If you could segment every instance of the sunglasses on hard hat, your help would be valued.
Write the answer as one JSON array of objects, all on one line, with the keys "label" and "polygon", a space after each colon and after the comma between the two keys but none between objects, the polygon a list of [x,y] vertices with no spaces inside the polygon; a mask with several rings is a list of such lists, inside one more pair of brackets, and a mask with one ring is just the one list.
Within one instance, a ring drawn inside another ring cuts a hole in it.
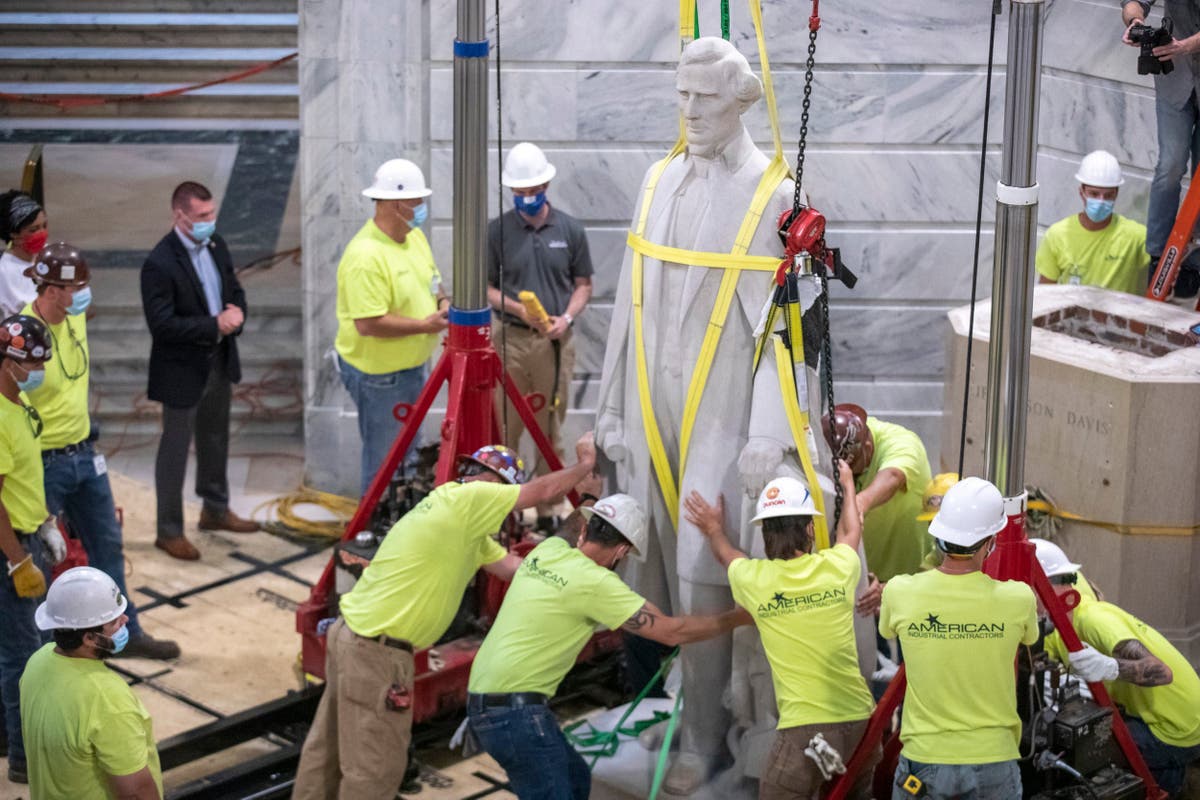
[{"label": "sunglasses on hard hat", "polygon": [[1049,577],[1048,580],[1053,585],[1076,585],[1078,578],[1077,573],[1068,573]]}]

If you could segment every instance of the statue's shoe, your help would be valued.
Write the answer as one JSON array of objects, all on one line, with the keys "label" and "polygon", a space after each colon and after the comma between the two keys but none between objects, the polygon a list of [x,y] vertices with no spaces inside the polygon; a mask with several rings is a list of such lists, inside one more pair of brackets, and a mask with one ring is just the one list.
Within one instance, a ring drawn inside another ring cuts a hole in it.
[{"label": "statue's shoe", "polygon": [[707,782],[709,769],[705,759],[695,753],[681,752],[673,760],[664,780],[663,789],[666,794],[677,797],[688,797],[695,793]]}]

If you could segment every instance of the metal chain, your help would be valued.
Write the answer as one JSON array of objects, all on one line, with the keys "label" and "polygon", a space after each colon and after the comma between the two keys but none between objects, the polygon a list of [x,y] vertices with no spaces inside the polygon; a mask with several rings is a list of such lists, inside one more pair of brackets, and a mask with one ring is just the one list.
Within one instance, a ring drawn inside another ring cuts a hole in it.
[{"label": "metal chain", "polygon": [[798,211],[804,205],[802,191],[803,174],[806,151],[806,145],[815,59],[817,31],[810,29],[809,46],[808,46],[802,105],[801,125],[798,143],[794,199],[794,210]]},{"label": "metal chain", "polygon": [[[833,430],[835,401],[834,392],[828,294],[828,276],[823,270],[820,274],[821,290],[819,301],[821,305],[824,326],[822,338],[820,367],[823,373],[825,395],[831,426]],[[844,499],[837,463],[845,448],[844,441],[841,448],[832,453],[832,476],[835,496],[834,513],[832,519],[832,530],[836,530],[842,510]]]}]

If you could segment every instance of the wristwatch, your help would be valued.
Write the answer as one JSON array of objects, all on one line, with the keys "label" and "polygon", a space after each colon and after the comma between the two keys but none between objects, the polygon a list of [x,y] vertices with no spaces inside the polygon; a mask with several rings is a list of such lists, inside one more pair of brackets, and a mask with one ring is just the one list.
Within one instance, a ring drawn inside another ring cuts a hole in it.
[{"label": "wristwatch", "polygon": [[572,327],[574,319],[569,312],[563,312],[562,317],[568,322],[568,327]]}]

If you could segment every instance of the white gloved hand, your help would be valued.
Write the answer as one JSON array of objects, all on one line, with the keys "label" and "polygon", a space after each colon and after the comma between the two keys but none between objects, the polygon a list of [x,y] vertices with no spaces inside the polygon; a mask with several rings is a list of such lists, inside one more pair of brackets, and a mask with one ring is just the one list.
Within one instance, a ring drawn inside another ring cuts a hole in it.
[{"label": "white gloved hand", "polygon": [[52,516],[44,521],[37,531],[37,535],[49,552],[53,564],[60,564],[67,556],[67,546],[64,538],[58,528],[56,518]]},{"label": "white gloved hand", "polygon": [[622,419],[612,414],[601,413],[598,417],[594,435],[595,444],[613,463],[620,463],[626,460],[629,454],[627,445],[622,432]]},{"label": "white gloved hand", "polygon": [[1116,659],[1101,653],[1086,643],[1081,651],[1069,653],[1070,664],[1075,673],[1090,683],[1101,681],[1112,681],[1117,679],[1119,674],[1119,667]]},{"label": "white gloved hand", "polygon": [[778,468],[782,464],[785,451],[785,446],[770,437],[752,436],[744,447],[739,457],[737,466],[743,485],[748,497],[757,498],[767,483],[777,476]]}]

